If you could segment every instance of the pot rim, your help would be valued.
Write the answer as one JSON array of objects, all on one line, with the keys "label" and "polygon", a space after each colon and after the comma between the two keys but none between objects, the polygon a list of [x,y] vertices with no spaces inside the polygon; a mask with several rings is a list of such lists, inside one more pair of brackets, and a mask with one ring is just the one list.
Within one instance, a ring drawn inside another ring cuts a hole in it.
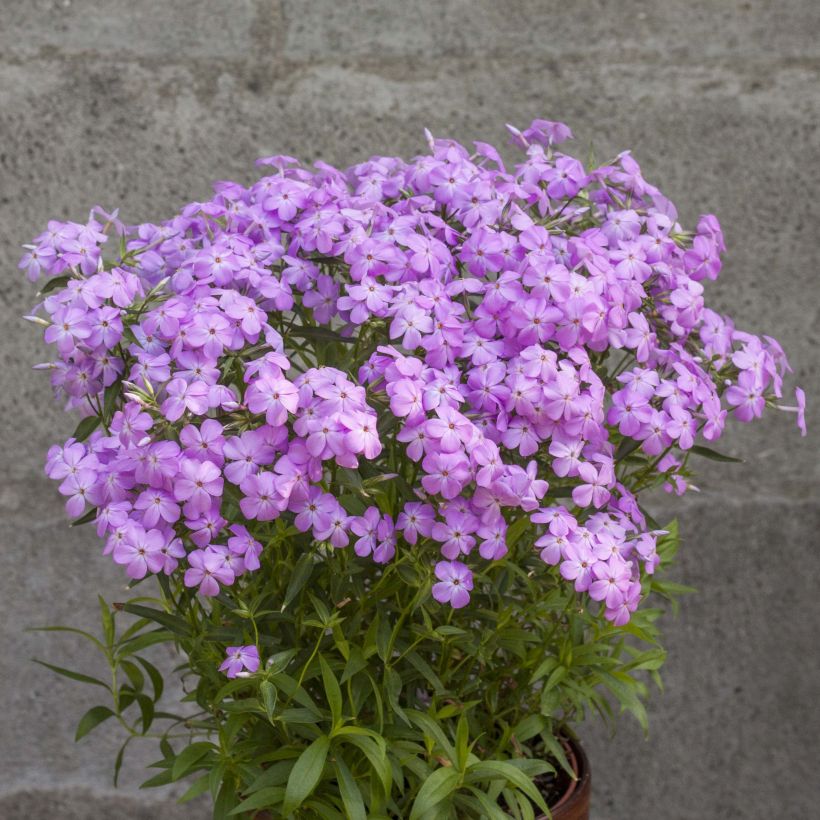
[{"label": "pot rim", "polygon": [[[582,800],[588,795],[591,773],[588,759],[583,747],[575,737],[565,736],[560,739],[573,770],[576,774],[576,778],[572,780],[564,793],[557,803],[550,806],[550,813],[554,819],[556,810],[567,807],[575,800]],[[536,820],[549,820],[549,815],[543,814],[537,816]]]}]

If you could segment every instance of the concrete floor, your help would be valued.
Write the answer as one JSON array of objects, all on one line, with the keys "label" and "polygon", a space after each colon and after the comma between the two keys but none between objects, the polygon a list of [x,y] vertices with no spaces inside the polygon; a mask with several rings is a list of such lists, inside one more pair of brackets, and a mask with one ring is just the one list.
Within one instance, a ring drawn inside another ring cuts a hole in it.
[{"label": "concrete floor", "polygon": [[0,299],[0,501],[1,607],[0,818],[192,818],[208,816],[206,807],[174,807],[169,794],[149,796],[135,788],[155,751],[135,749],[119,792],[110,789],[110,769],[118,738],[105,727],[75,747],[73,731],[92,694],[29,663],[31,656],[90,668],[97,660],[71,638],[21,631],[27,626],[50,623],[96,624],[95,589],[111,598],[123,583],[89,530],[66,530],[60,498],[40,470],[47,446],[70,433],[71,423],[52,402],[46,377],[30,369],[44,355],[38,333],[18,319],[29,310],[36,289],[15,271],[19,250],[51,218],[82,219],[92,204],[119,207],[128,222],[160,218],[190,199],[207,197],[211,179],[251,180],[255,157],[278,152],[345,165],[380,152],[410,156],[424,148],[422,128],[462,140],[504,141],[504,122],[525,125],[535,116],[566,121],[576,132],[575,150],[583,157],[591,144],[600,158],[630,147],[650,180],[674,200],[690,226],[702,211],[720,215],[730,252],[721,280],[710,288],[712,301],[735,315],[740,326],[780,338],[811,401],[809,438],[800,439],[790,417],[780,415],[728,435],[720,449],[747,459],[744,465],[704,465],[700,494],[677,503],[663,498],[662,514],[683,516],[679,579],[702,590],[684,602],[678,619],[667,618],[666,692],[652,700],[650,739],[626,719],[614,740],[593,724],[585,732],[594,771],[594,820],[806,820],[818,816],[820,735],[817,635],[820,529],[818,224],[820,219],[820,4],[815,0],[742,0],[526,2],[522,0],[347,2],[339,0],[0,0],[0,255],[7,282]]}]

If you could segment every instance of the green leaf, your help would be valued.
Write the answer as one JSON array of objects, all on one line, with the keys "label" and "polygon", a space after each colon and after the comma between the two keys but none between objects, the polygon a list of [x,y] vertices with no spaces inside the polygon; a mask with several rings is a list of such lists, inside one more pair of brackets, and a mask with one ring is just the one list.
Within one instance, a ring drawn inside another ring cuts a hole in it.
[{"label": "green leaf", "polygon": [[243,793],[250,794],[272,786],[282,786],[282,796],[284,796],[284,785],[287,781],[290,772],[293,767],[294,760],[279,760],[268,767],[248,786],[244,788]]},{"label": "green leaf", "polygon": [[274,722],[274,716],[277,700],[278,691],[274,685],[269,681],[265,680],[260,685],[260,692],[262,696],[262,702],[269,721],[272,723]]},{"label": "green leaf", "polygon": [[126,748],[134,736],[130,735],[122,744],[115,758],[112,782],[114,787],[117,788],[119,775],[122,765]]},{"label": "green leaf", "polygon": [[106,388],[104,395],[103,412],[103,418],[109,423],[114,413],[116,402],[120,395],[121,389],[121,380],[117,380]]},{"label": "green leaf", "polygon": [[402,720],[407,722],[407,718],[404,710],[399,703],[399,697],[402,687],[402,679],[398,672],[390,666],[385,666],[384,673],[384,688],[387,695],[388,702],[394,713]]},{"label": "green leaf", "polygon": [[110,692],[111,690],[109,686],[100,680],[87,675],[60,667],[35,659],[32,661],[60,675],[76,681],[100,686]]},{"label": "green leaf", "polygon": [[381,483],[388,481],[393,482],[398,477],[396,473],[380,473],[365,480],[362,484],[363,488],[372,488]]},{"label": "green leaf", "polygon": [[229,816],[231,816],[260,809],[272,808],[278,806],[281,802],[285,793],[285,789],[280,786],[274,786],[261,789],[250,796],[229,812]]},{"label": "green leaf", "polygon": [[322,626],[330,626],[330,621],[331,619],[330,612],[326,604],[310,592],[308,592],[308,595],[314,608],[314,610],[319,619]]},{"label": "green leaf", "polygon": [[517,791],[510,789],[504,789],[502,793],[508,804],[517,808],[516,816],[522,820],[535,820],[535,814],[531,802],[524,795]]},{"label": "green leaf", "polygon": [[227,766],[225,762],[219,762],[208,772],[209,790],[211,795],[211,799],[215,801],[218,797],[223,776],[224,776]]},{"label": "green leaf", "polygon": [[450,797],[457,788],[460,776],[458,771],[449,767],[443,767],[438,769],[426,778],[417,795],[412,807],[409,820],[417,820],[428,813],[443,801]]},{"label": "green leaf", "polygon": [[455,752],[456,758],[454,762],[458,771],[463,772],[466,768],[470,752],[469,735],[469,724],[466,716],[463,712],[459,718],[457,725],[456,733]]},{"label": "green leaf", "polygon": [[636,689],[639,683],[627,674],[607,673],[603,672],[599,674],[602,682],[616,697],[623,708],[631,712],[638,721],[645,733],[648,733],[648,718],[645,707],[639,698]]},{"label": "green leaf", "polygon": [[614,458],[615,462],[617,463],[636,450],[640,446],[642,442],[639,440],[631,438],[624,438],[619,445],[616,451]]},{"label": "green leaf", "polygon": [[153,689],[153,701],[156,703],[161,698],[164,687],[164,683],[162,675],[153,664],[141,657],[135,657],[136,661],[140,663],[148,675],[151,681]]},{"label": "green leaf", "polygon": [[443,625],[435,628],[435,633],[443,637],[460,637],[467,634],[465,630],[458,627],[447,625]]},{"label": "green leaf", "polygon": [[150,778],[141,784],[139,788],[155,788],[169,784],[172,782],[170,769],[167,769]]},{"label": "green leaf", "polygon": [[132,614],[157,622],[172,632],[188,637],[191,633],[190,626],[180,617],[152,608],[129,602],[122,605],[123,610]]},{"label": "green leaf", "polygon": [[332,670],[324,657],[321,654],[319,657],[324,687],[330,710],[334,729],[340,726],[342,722],[342,693],[338,682]]},{"label": "green leaf", "polygon": [[37,296],[44,296],[60,288],[64,288],[73,277],[68,274],[56,276],[48,280],[40,290]]},{"label": "green leaf", "polygon": [[711,460],[728,463],[743,463],[743,460],[738,458],[728,456],[718,452],[708,447],[700,445],[695,445],[690,448],[690,452]]},{"label": "green leaf", "polygon": [[509,549],[513,549],[530,525],[530,516],[524,515],[513,523],[508,529],[506,535],[506,543]]},{"label": "green leaf", "polygon": [[345,683],[356,674],[363,669],[367,667],[367,662],[361,649],[356,646],[350,647],[350,654],[340,681],[341,685]]},{"label": "green leaf", "polygon": [[70,527],[80,526],[94,521],[96,517],[98,509],[97,507],[92,507],[79,517],[69,523]]},{"label": "green leaf", "polygon": [[338,501],[348,514],[353,515],[363,515],[366,510],[367,506],[358,496],[346,493],[338,497]]},{"label": "green leaf", "polygon": [[695,587],[690,586],[668,581],[659,581],[652,578],[651,585],[651,589],[667,597],[677,596],[685,594],[691,594],[698,591]]},{"label": "green leaf", "polygon": [[138,667],[132,662],[128,660],[122,660],[120,663],[120,667],[126,674],[135,693],[142,691],[145,681],[144,676]]},{"label": "green leaf", "polygon": [[[391,637],[392,634],[389,622],[386,618],[381,618],[377,620],[376,633],[376,646],[379,657],[386,663],[390,661]],[[401,681],[399,677],[399,690],[401,687]]]},{"label": "green leaf", "polygon": [[195,781],[177,801],[178,803],[183,804],[200,796],[209,790],[209,773],[204,774]]},{"label": "green leaf", "polygon": [[26,629],[26,631],[37,632],[66,632],[80,635],[95,644],[101,651],[105,652],[105,646],[95,637],[89,633],[73,627],[59,626],[47,626],[45,627],[33,627]]},{"label": "green leaf", "polygon": [[559,684],[567,675],[568,671],[565,666],[557,666],[550,675],[544,687],[544,691],[549,691]]},{"label": "green leaf", "polygon": [[318,724],[322,721],[321,717],[311,710],[306,708],[289,708],[283,710],[277,718],[284,724],[297,724],[314,725]]},{"label": "green leaf", "polygon": [[260,701],[256,698],[244,698],[230,702],[222,703],[223,711],[233,714],[239,714],[256,712],[260,712],[264,713],[264,709]]},{"label": "green leaf", "polygon": [[172,780],[178,780],[194,767],[194,765],[204,757],[210,751],[215,749],[214,745],[208,742],[196,742],[183,749],[174,761],[171,771],[171,776]]},{"label": "green leaf", "polygon": [[548,751],[566,773],[575,779],[576,774],[566,755],[565,749],[554,734],[550,731],[545,731],[541,736]]},{"label": "green leaf", "polygon": [[115,632],[114,617],[108,604],[102,596],[98,594],[98,599],[103,627],[103,632],[108,648],[112,647],[114,642]]},{"label": "green leaf", "polygon": [[514,728],[512,732],[513,736],[521,743],[525,743],[541,733],[546,728],[546,721],[541,715],[531,714],[518,723]]},{"label": "green leaf", "polygon": [[558,659],[555,657],[548,657],[542,661],[533,673],[529,683],[533,683],[546,676],[554,670],[558,664]]},{"label": "green leaf", "polygon": [[155,712],[154,707],[154,702],[148,695],[140,693],[136,695],[137,703],[141,713],[142,733],[145,734],[149,729],[153,721]]},{"label": "green leaf", "polygon": [[441,694],[445,689],[443,683],[426,661],[416,652],[411,652],[406,655],[407,661],[420,673],[433,689],[435,694]]},{"label": "green leaf", "polygon": [[480,805],[481,809],[490,820],[509,820],[509,815],[500,809],[498,803],[493,801],[483,792],[479,789],[473,786],[466,787],[473,795]]},{"label": "green leaf", "polygon": [[374,731],[363,727],[348,725],[339,728],[335,735],[335,739],[353,736],[368,737],[379,743],[381,748],[384,749],[384,740],[381,735]]},{"label": "green leaf", "polygon": [[385,794],[390,794],[393,778],[392,768],[386,754],[382,739],[380,738],[381,743],[375,741],[368,737],[349,733],[358,727],[343,727],[336,735],[335,742],[343,742],[351,744],[360,750],[367,758],[385,790]]},{"label": "green leaf", "polygon": [[340,793],[348,820],[366,820],[367,816],[363,798],[355,779],[343,759],[337,755],[334,762],[334,766]]},{"label": "green leaf", "polygon": [[335,332],[322,327],[295,326],[289,330],[287,335],[290,337],[348,344],[354,344],[356,340],[354,338],[344,337]]},{"label": "green leaf", "polygon": [[125,657],[159,643],[168,642],[174,640],[174,636],[172,632],[164,629],[156,629],[149,632],[143,633],[127,640],[123,642],[121,636],[117,652],[117,657]]},{"label": "green leaf", "polygon": [[80,740],[97,726],[109,718],[116,714],[109,708],[104,706],[96,706],[88,710],[79,721],[75,736],[75,742]]},{"label": "green leaf", "polygon": [[73,434],[73,437],[79,442],[85,441],[100,424],[100,417],[95,415],[84,418],[80,421]]},{"label": "green leaf", "polygon": [[275,653],[270,657],[267,663],[267,668],[270,674],[277,674],[284,671],[292,660],[299,652],[295,649],[291,649]]},{"label": "green leaf", "polygon": [[481,761],[471,766],[468,771],[468,777],[471,782],[486,780],[502,779],[522,792],[534,803],[545,812],[550,811],[543,797],[534,784],[531,778],[510,762],[506,761]]},{"label": "green leaf", "polygon": [[343,468],[338,470],[336,480],[341,486],[345,486],[357,490],[361,490],[363,487],[363,482],[361,477],[357,471],[349,468]]},{"label": "green leaf", "polygon": [[443,754],[451,761],[455,760],[455,750],[437,721],[427,714],[416,710],[407,710],[406,714],[410,721],[418,727],[424,734],[428,738],[435,741]]},{"label": "green leaf", "polygon": [[648,670],[653,671],[662,667],[666,659],[666,651],[659,649],[653,649],[640,653],[622,667],[622,671],[627,671]]},{"label": "green leaf", "polygon": [[302,753],[295,763],[287,782],[285,797],[282,809],[282,814],[287,816],[298,808],[313,791],[321,778],[330,746],[330,739],[325,735],[321,735],[312,742]]},{"label": "green leaf", "polygon": [[233,778],[226,778],[222,781],[219,793],[213,807],[213,820],[223,820],[228,817],[229,811],[233,809],[236,803],[236,786]]},{"label": "green leaf", "polygon": [[286,591],[282,606],[283,612],[304,587],[313,571],[314,562],[312,553],[306,552],[300,557],[295,566]]},{"label": "green leaf", "polygon": [[662,537],[661,541],[668,541],[678,543],[680,538],[679,525],[677,518],[674,518],[661,528],[666,531],[666,535]]}]

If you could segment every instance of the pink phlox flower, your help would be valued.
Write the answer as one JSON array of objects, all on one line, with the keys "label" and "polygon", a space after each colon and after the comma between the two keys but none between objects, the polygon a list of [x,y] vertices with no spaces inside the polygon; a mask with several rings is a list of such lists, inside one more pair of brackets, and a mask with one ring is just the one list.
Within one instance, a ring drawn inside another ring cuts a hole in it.
[{"label": "pink phlox flower", "polygon": [[236,524],[230,526],[230,530],[234,535],[227,540],[228,549],[232,552],[242,557],[246,570],[253,571],[259,569],[260,565],[259,559],[262,552],[262,547],[261,543],[251,536],[247,528],[241,525]]},{"label": "pink phlox flower", "polygon": [[419,536],[424,537],[431,537],[434,519],[434,510],[430,504],[419,502],[407,502],[397,519],[396,526],[402,533],[405,540],[412,545],[416,544]]},{"label": "pink phlox flower", "polygon": [[184,583],[186,587],[198,587],[199,593],[207,597],[212,597],[219,594],[220,585],[229,586],[235,582],[235,573],[225,562],[225,554],[221,551],[210,546],[203,550],[195,550],[189,553],[187,557],[189,566],[184,575]]},{"label": "pink phlox flower", "polygon": [[468,604],[470,599],[470,592],[473,588],[473,580],[472,573],[466,565],[459,561],[441,561],[436,564],[435,575],[438,580],[432,587],[432,596],[440,603],[448,603],[455,609],[462,608]]},{"label": "pink phlox flower", "polygon": [[258,671],[260,665],[260,661],[258,648],[254,645],[249,645],[245,646],[228,646],[226,649],[226,658],[220,666],[218,671],[225,672],[228,679],[234,679],[238,676],[245,670],[250,673],[254,673]]},{"label": "pink phlox flower", "polygon": [[584,462],[578,466],[578,474],[583,483],[575,487],[572,491],[573,501],[580,507],[587,507],[592,505],[599,509],[605,505],[611,496],[609,489],[613,481],[612,470],[606,465],[601,465],[598,469],[591,462]]},{"label": "pink phlox flower", "polygon": [[140,525],[133,523],[127,526],[125,538],[116,545],[113,550],[113,558],[116,563],[126,566],[126,572],[131,579],[142,579],[149,573],[156,573],[162,570],[165,560],[163,549],[165,545],[165,539],[162,533],[157,529],[145,529]]},{"label": "pink phlox flower", "polygon": [[432,537],[441,543],[441,552],[447,559],[454,559],[463,554],[469,554],[476,542],[474,535],[479,527],[479,520],[471,514],[454,511],[447,511],[444,522],[436,522],[432,529]]}]

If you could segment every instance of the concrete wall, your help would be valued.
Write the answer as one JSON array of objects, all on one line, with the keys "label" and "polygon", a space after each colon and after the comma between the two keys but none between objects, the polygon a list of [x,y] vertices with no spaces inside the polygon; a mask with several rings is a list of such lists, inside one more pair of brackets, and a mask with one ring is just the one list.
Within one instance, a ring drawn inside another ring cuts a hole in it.
[{"label": "concrete wall", "polygon": [[[47,623],[95,624],[95,589],[115,598],[123,581],[88,530],[67,531],[58,494],[40,473],[45,448],[71,431],[71,421],[52,403],[46,377],[29,369],[44,355],[38,332],[17,319],[31,306],[35,289],[15,272],[19,249],[50,217],[82,219],[93,203],[120,208],[129,221],[159,218],[190,199],[207,196],[212,179],[250,180],[255,157],[275,151],[344,165],[382,151],[410,155],[423,148],[422,127],[462,140],[503,141],[505,121],[525,126],[535,115],[565,121],[575,129],[580,154],[592,143],[599,158],[630,147],[650,178],[676,202],[690,226],[703,210],[719,213],[727,235],[730,259],[710,296],[721,309],[732,309],[742,326],[779,337],[812,401],[810,437],[801,439],[783,414],[734,433],[721,445],[747,464],[704,468],[700,493],[678,504],[662,499],[664,513],[681,512],[684,538],[678,578],[701,589],[667,625],[666,694],[652,698],[650,740],[626,720],[615,740],[593,725],[585,733],[594,768],[594,820],[801,819],[817,816],[820,737],[817,629],[820,531],[818,440],[820,301],[817,273],[820,169],[820,6],[817,0],[689,0],[685,2],[477,0],[400,1],[289,0],[0,0],[0,256],[5,274],[0,321],[0,514],[2,518],[0,698],[0,817],[152,818],[161,808],[135,787],[152,752],[135,750],[123,790],[114,794],[108,786],[117,733],[106,729],[75,747],[72,730],[92,694],[29,663],[32,656],[81,666],[97,660],[72,638],[21,632],[25,626]],[[205,808],[163,806],[164,818],[205,817]]]}]

